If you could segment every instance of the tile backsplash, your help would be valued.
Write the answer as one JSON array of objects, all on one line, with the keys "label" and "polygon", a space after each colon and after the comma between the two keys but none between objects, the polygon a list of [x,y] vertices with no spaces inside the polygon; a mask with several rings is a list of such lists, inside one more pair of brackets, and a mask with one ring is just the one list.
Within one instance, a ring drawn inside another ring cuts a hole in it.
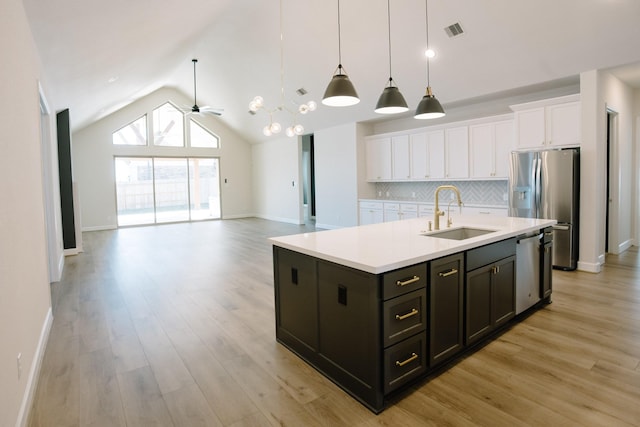
[{"label": "tile backsplash", "polygon": [[375,183],[375,199],[407,200],[411,200],[427,202],[433,202],[436,188],[441,185],[453,184],[460,190],[464,204],[475,204],[508,206],[508,201],[506,200],[508,189],[508,180],[493,180],[491,181],[457,181],[453,182],[449,181],[415,182],[387,182]]}]

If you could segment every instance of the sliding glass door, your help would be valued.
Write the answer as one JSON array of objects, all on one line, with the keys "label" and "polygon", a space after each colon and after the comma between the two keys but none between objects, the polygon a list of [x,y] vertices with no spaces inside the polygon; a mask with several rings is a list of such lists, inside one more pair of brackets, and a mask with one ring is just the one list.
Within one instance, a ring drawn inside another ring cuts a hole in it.
[{"label": "sliding glass door", "polygon": [[123,226],[211,219],[217,219],[221,217],[220,201],[219,158],[161,158],[115,157],[118,226]]}]

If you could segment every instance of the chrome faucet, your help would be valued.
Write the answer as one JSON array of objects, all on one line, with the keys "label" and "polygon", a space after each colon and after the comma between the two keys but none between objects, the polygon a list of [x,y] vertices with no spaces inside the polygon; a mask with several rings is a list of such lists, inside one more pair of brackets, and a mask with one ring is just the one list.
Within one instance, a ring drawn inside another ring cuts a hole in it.
[{"label": "chrome faucet", "polygon": [[434,230],[440,230],[439,223],[439,217],[444,215],[445,212],[439,210],[439,192],[444,189],[448,189],[454,191],[457,197],[458,204],[461,208],[462,202],[460,192],[458,188],[452,185],[442,185],[437,188],[435,192],[435,200],[434,223]]}]

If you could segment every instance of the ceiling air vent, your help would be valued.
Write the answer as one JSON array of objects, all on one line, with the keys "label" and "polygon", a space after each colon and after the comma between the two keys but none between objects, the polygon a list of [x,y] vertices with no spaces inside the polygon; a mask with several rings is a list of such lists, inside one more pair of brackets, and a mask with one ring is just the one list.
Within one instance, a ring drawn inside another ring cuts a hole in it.
[{"label": "ceiling air vent", "polygon": [[460,23],[457,22],[447,27],[445,27],[445,31],[450,38],[452,38],[463,34],[464,32],[460,24]]},{"label": "ceiling air vent", "polygon": [[296,93],[300,96],[302,96],[308,93],[306,89],[302,87],[298,89],[297,88]]}]

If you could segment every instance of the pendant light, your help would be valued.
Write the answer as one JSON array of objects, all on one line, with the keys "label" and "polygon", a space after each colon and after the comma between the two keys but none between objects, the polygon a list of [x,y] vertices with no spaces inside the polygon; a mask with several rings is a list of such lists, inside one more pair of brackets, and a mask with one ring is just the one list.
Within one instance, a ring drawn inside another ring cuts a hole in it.
[{"label": "pendant light", "polygon": [[389,65],[389,75],[388,86],[384,88],[383,92],[380,96],[374,111],[381,114],[395,114],[407,111],[409,109],[405,100],[392,78],[391,65],[391,38],[390,15],[390,0],[387,0],[388,24],[388,43]]},{"label": "pendant light", "polygon": [[[429,56],[427,56],[426,68],[427,74],[427,84],[426,93],[420,102],[415,113],[414,118],[419,119],[430,119],[439,118],[445,116],[445,112],[440,103],[435,97],[432,92],[429,79]],[[429,49],[428,28],[428,0],[425,0],[425,11],[426,35],[427,49]]]},{"label": "pendant light", "polygon": [[344,71],[341,61],[341,44],[340,21],[340,1],[338,0],[338,36],[339,58],[339,64],[330,82],[325,91],[322,101],[323,104],[330,106],[349,106],[354,105],[360,102],[355,89],[347,74],[342,72]]}]

